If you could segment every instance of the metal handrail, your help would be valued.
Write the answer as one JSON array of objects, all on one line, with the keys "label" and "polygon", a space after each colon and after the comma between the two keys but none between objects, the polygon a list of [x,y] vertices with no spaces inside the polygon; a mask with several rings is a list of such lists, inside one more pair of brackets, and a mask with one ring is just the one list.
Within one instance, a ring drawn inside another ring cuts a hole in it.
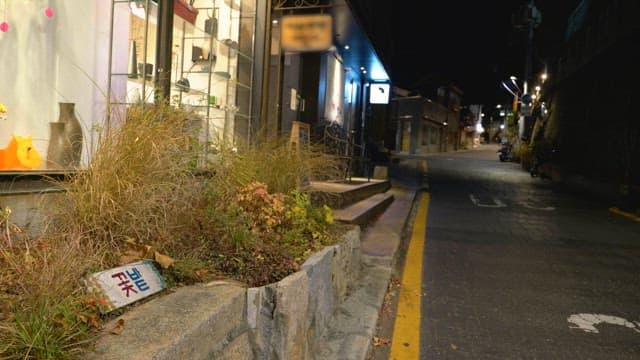
[{"label": "metal handrail", "polygon": [[347,165],[345,170],[344,179],[351,181],[354,173],[358,169],[358,165],[363,174],[365,174],[368,180],[370,180],[370,173],[368,166],[370,159],[365,156],[357,155],[365,153],[362,145],[355,143],[353,134],[346,136],[342,133],[342,129],[337,126],[325,126],[323,134],[323,143],[325,152],[338,157],[346,161]]}]

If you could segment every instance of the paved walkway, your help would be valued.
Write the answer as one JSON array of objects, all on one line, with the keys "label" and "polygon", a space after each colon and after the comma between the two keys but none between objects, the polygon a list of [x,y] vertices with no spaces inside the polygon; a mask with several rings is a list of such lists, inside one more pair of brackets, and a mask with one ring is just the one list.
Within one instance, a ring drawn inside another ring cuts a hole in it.
[{"label": "paved walkway", "polygon": [[361,242],[363,264],[359,286],[353,290],[347,301],[343,304],[332,319],[326,334],[326,345],[317,358],[331,360],[364,360],[370,352],[380,311],[382,307],[387,288],[390,281],[396,255],[406,227],[416,195],[417,189],[407,187],[397,183],[388,192],[394,195],[394,201],[384,213],[378,218],[374,224],[364,229]]}]

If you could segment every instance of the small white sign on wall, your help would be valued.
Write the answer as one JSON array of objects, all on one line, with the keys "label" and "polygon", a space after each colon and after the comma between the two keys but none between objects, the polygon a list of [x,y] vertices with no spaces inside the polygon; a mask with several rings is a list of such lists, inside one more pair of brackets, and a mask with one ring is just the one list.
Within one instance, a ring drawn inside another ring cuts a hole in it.
[{"label": "small white sign on wall", "polygon": [[388,104],[390,95],[390,85],[386,83],[372,83],[370,86],[370,104]]},{"label": "small white sign on wall", "polygon": [[149,259],[92,274],[87,280],[87,285],[91,291],[98,294],[106,300],[109,306],[105,311],[111,311],[127,305],[161,291],[166,288],[166,283],[153,264]]}]

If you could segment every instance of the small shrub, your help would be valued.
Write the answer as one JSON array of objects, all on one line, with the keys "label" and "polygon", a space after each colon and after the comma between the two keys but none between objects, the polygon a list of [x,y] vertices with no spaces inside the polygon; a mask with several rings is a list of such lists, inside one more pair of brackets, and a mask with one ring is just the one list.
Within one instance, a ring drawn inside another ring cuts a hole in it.
[{"label": "small shrub", "polygon": [[[270,193],[266,184],[257,181],[237,190],[237,194],[229,200],[218,191],[214,190],[208,213],[210,229],[214,229],[209,242],[208,259],[214,272],[226,274],[251,286],[258,286],[279,280],[297,270],[305,257],[322,246],[333,242],[338,238],[329,228],[333,221],[332,211],[327,207],[316,208],[312,206],[306,193],[295,190],[286,195],[279,193]],[[231,192],[228,188],[225,193]]]},{"label": "small shrub", "polygon": [[251,220],[249,227],[253,233],[267,235],[274,232],[278,232],[285,220],[285,195],[280,193],[274,194],[270,194],[267,189],[267,185],[260,182],[253,182],[239,190],[237,197],[237,203],[248,216]]},{"label": "small shrub", "polygon": [[323,241],[327,238],[327,227],[333,223],[333,214],[331,210],[328,206],[316,207],[312,206],[308,194],[295,190],[287,196],[287,208],[286,217],[289,225],[284,236],[285,243],[294,244],[302,242],[308,242],[310,240],[318,245],[322,245]]}]

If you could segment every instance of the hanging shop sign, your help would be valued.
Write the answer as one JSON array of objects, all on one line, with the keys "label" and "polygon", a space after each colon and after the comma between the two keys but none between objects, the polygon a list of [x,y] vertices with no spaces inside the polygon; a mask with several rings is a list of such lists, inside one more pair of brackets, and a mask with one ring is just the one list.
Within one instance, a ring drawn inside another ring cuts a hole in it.
[{"label": "hanging shop sign", "polygon": [[282,17],[281,45],[283,50],[299,52],[322,51],[329,49],[332,45],[332,19],[330,15],[288,15]]},{"label": "hanging shop sign", "polygon": [[92,292],[97,294],[106,301],[107,305],[106,311],[111,311],[127,305],[156,293],[166,288],[166,283],[153,264],[150,260],[144,260],[92,274],[87,281],[87,285]]}]

